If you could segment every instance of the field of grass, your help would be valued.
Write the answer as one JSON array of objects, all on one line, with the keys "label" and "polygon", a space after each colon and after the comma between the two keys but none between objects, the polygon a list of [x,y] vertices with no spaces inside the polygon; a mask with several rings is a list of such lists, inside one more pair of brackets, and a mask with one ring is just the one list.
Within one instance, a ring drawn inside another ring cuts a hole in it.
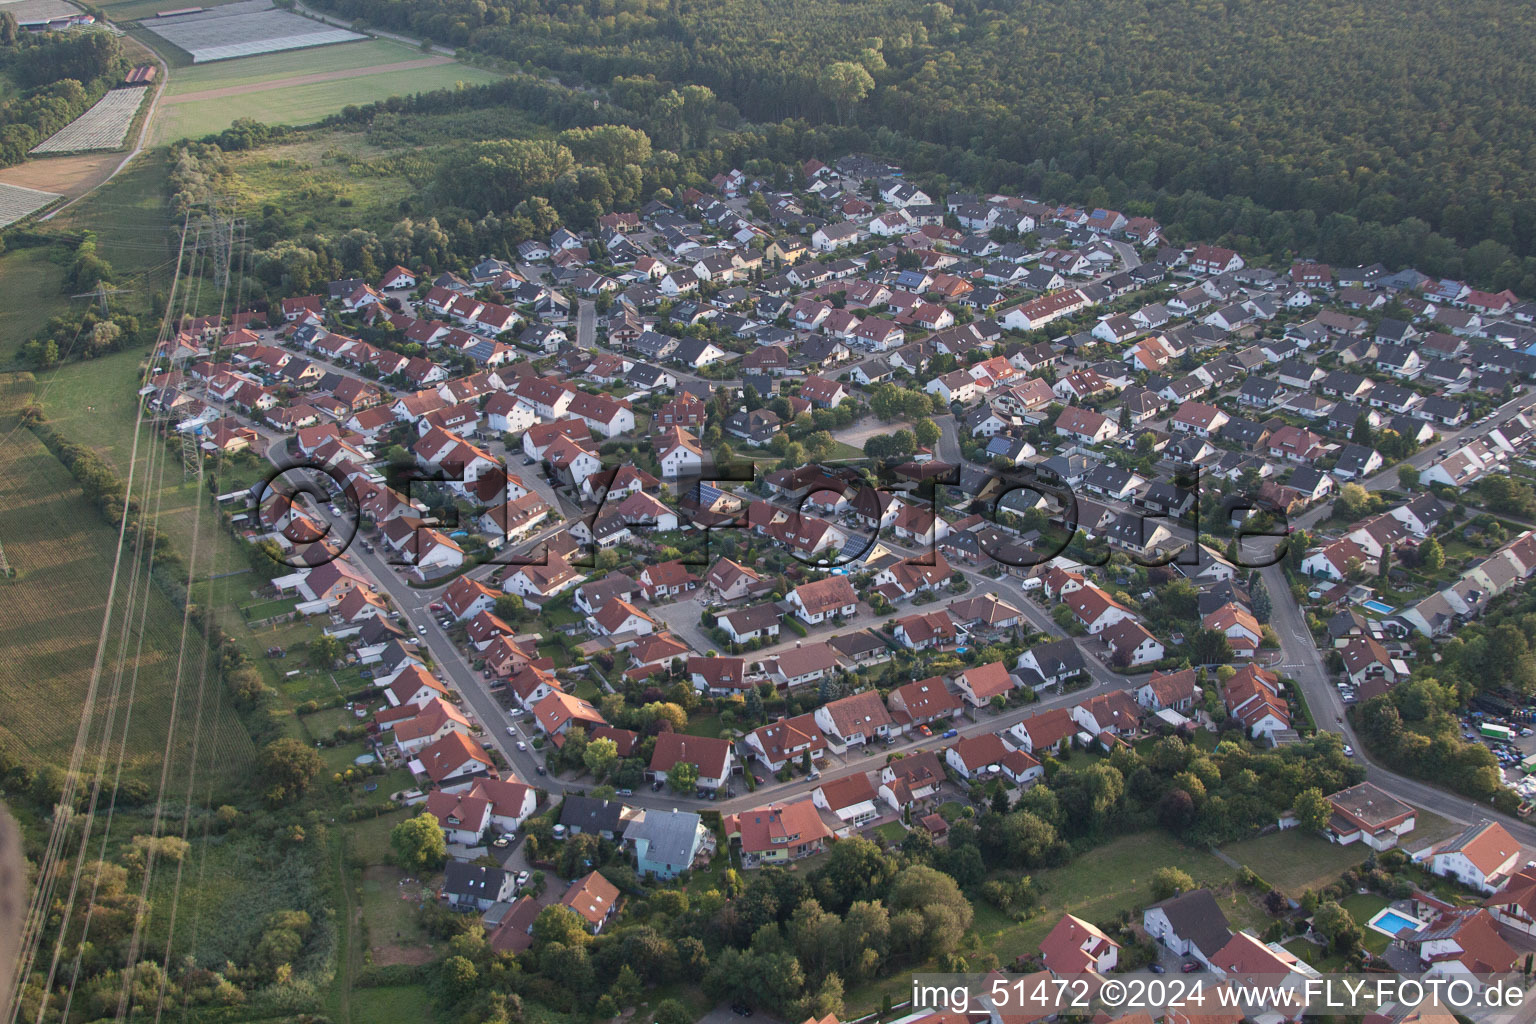
[{"label": "field of grass", "polygon": [[[88,687],[105,608],[118,534],[86,507],[74,479],[29,430],[16,428],[14,409],[27,393],[6,388],[0,417],[0,538],[17,578],[0,582],[0,642],[8,654],[0,668],[0,747],[26,760],[68,761]],[[168,730],[182,623],[181,613],[157,587],[140,584],[131,632],[122,634],[131,574],[125,570],[120,580],[91,742],[97,750],[112,709],[106,698],[121,667],[126,667],[114,729],[128,729],[129,772],[157,782]],[[203,647],[194,632],[182,677],[182,697],[170,756],[184,766],[191,762],[191,715],[202,712],[198,771],[215,764],[221,777],[232,781],[253,756],[250,742],[216,684],[204,690],[199,708],[197,686]],[[124,716],[129,685],[134,685],[131,716]]]},{"label": "field of grass", "polygon": [[[92,231],[97,237],[99,255],[114,267],[114,287],[131,290],[128,294],[113,297],[111,309],[134,309],[143,318],[151,296],[158,291],[168,291],[175,268],[177,250],[165,201],[166,158],[163,152],[146,152],[105,186],[59,214],[49,225],[66,232]],[[37,300],[57,304],[48,315],[55,315],[68,307],[68,300],[53,293],[42,293]],[[210,306],[216,307],[218,296],[208,288]],[[0,319],[0,332],[9,338],[9,330]]]},{"label": "field of grass", "polygon": [[196,4],[183,0],[106,0],[99,4],[113,21],[120,22],[141,18],[151,17],[159,11],[174,10],[191,6],[213,7],[220,6],[234,0],[197,0]]},{"label": "field of grass", "polygon": [[414,985],[358,989],[351,994],[350,1003],[352,1024],[397,1024],[400,1020],[430,1024],[434,1021],[431,998],[424,985]]},{"label": "field of grass", "polygon": [[1344,869],[1359,865],[1371,852],[1359,846],[1342,846],[1331,843],[1317,834],[1300,829],[1292,829],[1225,846],[1223,852],[1246,866],[1272,885],[1296,899],[1304,889],[1319,887],[1335,879]]},{"label": "field of grass", "polygon": [[364,68],[413,60],[428,56],[417,49],[389,40],[369,40],[361,42],[344,43],[318,49],[294,50],[202,64],[175,71],[167,83],[164,95],[166,99],[210,89],[251,85],[314,73]]},{"label": "field of grass", "polygon": [[[1128,835],[1075,858],[1067,867],[1034,872],[1033,879],[1042,896],[1041,910],[1023,922],[1014,922],[987,906],[978,903],[975,929],[983,940],[982,947],[995,952],[1005,964],[1026,951],[1033,951],[1063,913],[1071,913],[1091,922],[1105,921],[1122,912],[1152,903],[1151,878],[1156,869],[1169,866],[1186,871],[1198,884],[1214,888],[1229,885],[1236,872],[1210,853],[1186,846],[1159,832]],[[1221,900],[1230,915],[1244,895]]]},{"label": "field of grass", "polygon": [[63,310],[63,301],[60,294],[65,271],[49,259],[49,248],[15,249],[0,255],[0,278],[6,282],[6,287],[0,289],[0,365],[13,366],[20,346],[44,327],[50,317]]},{"label": "field of grass", "polygon": [[[250,57],[174,70],[155,120],[154,137],[158,144],[189,137],[196,138],[223,130],[238,118],[249,117],[270,125],[310,124],[349,105],[365,104],[387,97],[495,81],[499,74],[450,61],[432,66],[364,74],[329,81],[298,83],[280,88],[254,89],[264,84],[313,74],[364,69],[419,60],[432,55],[386,39]],[[175,98],[209,90],[244,88],[254,91],[178,103]]]}]

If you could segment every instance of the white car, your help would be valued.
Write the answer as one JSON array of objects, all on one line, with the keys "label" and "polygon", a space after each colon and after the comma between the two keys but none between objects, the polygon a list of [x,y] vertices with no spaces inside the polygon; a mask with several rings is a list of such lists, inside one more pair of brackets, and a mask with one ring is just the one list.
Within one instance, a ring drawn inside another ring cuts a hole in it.
[{"label": "white car", "polygon": [[525,870],[518,873],[515,884],[520,888],[528,884],[530,877],[530,872]]},{"label": "white car", "polygon": [[1343,752],[1346,757],[1353,757],[1354,754],[1353,746],[1345,744],[1343,748]]},{"label": "white car", "polygon": [[425,625],[418,625],[416,628],[419,635],[426,635],[426,629]]},{"label": "white car", "polygon": [[527,744],[523,741],[519,740],[516,744],[517,749],[520,751],[527,751]]},{"label": "white car", "polygon": [[507,735],[511,736],[516,737],[518,734],[514,726],[509,725],[506,728]]}]

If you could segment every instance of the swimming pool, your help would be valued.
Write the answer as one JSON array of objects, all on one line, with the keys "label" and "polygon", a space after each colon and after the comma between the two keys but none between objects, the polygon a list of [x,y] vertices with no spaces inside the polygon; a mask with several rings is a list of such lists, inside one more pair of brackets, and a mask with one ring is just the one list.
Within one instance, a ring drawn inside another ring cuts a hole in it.
[{"label": "swimming pool", "polygon": [[1415,919],[1390,907],[1385,907],[1368,922],[1369,927],[1381,933],[1395,938],[1398,934],[1405,930],[1412,932],[1417,932],[1425,926]]},{"label": "swimming pool", "polygon": [[1384,603],[1378,600],[1372,599],[1360,603],[1362,607],[1380,615],[1387,615],[1392,613],[1395,609],[1391,606]]}]

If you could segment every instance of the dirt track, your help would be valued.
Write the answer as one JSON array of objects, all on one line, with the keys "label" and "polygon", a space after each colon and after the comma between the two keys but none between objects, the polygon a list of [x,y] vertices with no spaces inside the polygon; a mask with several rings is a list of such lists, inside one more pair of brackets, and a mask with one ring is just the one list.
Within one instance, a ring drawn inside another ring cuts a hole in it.
[{"label": "dirt track", "polygon": [[199,91],[164,97],[161,102],[166,105],[189,103],[324,82],[363,76],[424,68],[451,62],[453,58],[442,56],[435,56],[383,65],[308,74],[280,79]]},{"label": "dirt track", "polygon": [[60,194],[72,198],[82,195],[108,178],[122,159],[123,154],[119,150],[81,155],[31,159],[23,163],[0,170],[0,183],[26,187]]}]

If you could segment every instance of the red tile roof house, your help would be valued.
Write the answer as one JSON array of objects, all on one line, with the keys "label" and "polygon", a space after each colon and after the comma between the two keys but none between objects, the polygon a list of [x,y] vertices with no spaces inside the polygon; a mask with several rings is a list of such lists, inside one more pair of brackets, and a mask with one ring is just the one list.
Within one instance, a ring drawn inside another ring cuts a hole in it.
[{"label": "red tile roof house", "polygon": [[790,592],[788,600],[794,607],[797,613],[807,624],[816,625],[835,617],[848,617],[856,614],[858,598],[851,584],[845,576],[830,576],[823,580],[800,585]]},{"label": "red tile roof house", "polygon": [[1080,729],[1067,708],[1054,708],[1031,716],[1009,728],[1008,732],[1021,749],[1038,757],[1047,752],[1054,753],[1068,745]]},{"label": "red tile roof house", "polygon": [[1147,682],[1135,691],[1137,702],[1152,711],[1170,708],[1176,711],[1185,711],[1193,707],[1201,692],[1196,684],[1196,672],[1192,669],[1185,669],[1174,673],[1154,672]]},{"label": "red tile roof house", "polygon": [[1313,432],[1293,426],[1285,426],[1274,432],[1269,439],[1269,454],[1275,458],[1282,458],[1294,463],[1309,464],[1324,454],[1323,438]]},{"label": "red tile roof house", "polygon": [[896,723],[905,730],[947,719],[962,710],[963,705],[960,698],[945,687],[942,677],[934,676],[926,679],[912,682],[891,690],[887,697],[888,706]]},{"label": "red tile roof house", "polygon": [[1017,786],[1023,787],[1044,776],[1044,766],[1031,755],[1021,750],[1010,749],[1000,763],[1002,774]]},{"label": "red tile roof house", "polygon": [[488,778],[479,780],[470,791],[470,795],[487,799],[490,803],[490,825],[507,833],[516,829],[537,809],[538,795],[532,787],[515,779]]},{"label": "red tile roof house", "polygon": [[958,635],[957,627],[946,611],[941,610],[919,613],[905,617],[897,621],[893,633],[896,640],[909,649],[916,651],[953,646]]},{"label": "red tile roof house", "polygon": [[1125,619],[1106,628],[1101,635],[1109,649],[1112,663],[1122,667],[1137,667],[1161,661],[1166,652],[1165,645],[1134,619]]},{"label": "red tile roof house", "polygon": [[831,702],[817,709],[814,713],[816,723],[826,737],[829,745],[835,753],[841,753],[849,747],[863,744],[892,735],[895,724],[878,692],[874,690],[866,690]]},{"label": "red tile roof house", "polygon": [[1236,674],[1228,679],[1223,688],[1223,699],[1229,715],[1242,721],[1251,737],[1267,736],[1272,738],[1274,733],[1291,728],[1289,706],[1279,695],[1278,677],[1252,664],[1241,667]]},{"label": "red tile roof house", "polygon": [[1055,429],[1058,436],[1070,437],[1086,444],[1095,444],[1114,438],[1119,432],[1118,425],[1107,417],[1095,411],[1074,406],[1064,408],[1055,423]]},{"label": "red tile roof house", "polygon": [[1090,634],[1098,635],[1110,626],[1121,621],[1134,618],[1133,613],[1095,585],[1089,584],[1066,595],[1063,601]]},{"label": "red tile roof house", "polygon": [[[439,698],[434,698],[418,709],[414,716],[392,723],[396,747],[402,756],[410,756],[436,742],[450,732],[461,732],[467,736],[471,730],[470,722],[455,706]],[[403,708],[414,708],[414,705],[402,705]]]},{"label": "red tile roof house", "polygon": [[1085,732],[1098,737],[1106,732],[1115,735],[1131,735],[1139,728],[1142,709],[1127,691],[1120,690],[1098,695],[1071,708],[1072,718]]},{"label": "red tile roof house", "polygon": [[665,782],[673,768],[680,763],[694,764],[698,770],[697,787],[701,790],[717,790],[726,785],[732,772],[735,761],[732,743],[726,739],[665,732],[657,735],[652,758],[647,773],[648,778]]},{"label": "red tile roof house", "polygon": [[755,685],[746,679],[745,659],[738,657],[710,657],[690,656],[686,666],[691,684],[696,691],[714,696],[733,696],[741,694]]},{"label": "red tile roof house", "polygon": [[588,875],[573,882],[561,899],[560,904],[572,910],[581,917],[587,930],[597,935],[618,908],[620,893],[616,887],[595,870]]},{"label": "red tile roof house", "polygon": [[1454,838],[1415,853],[1412,858],[1421,864],[1427,861],[1428,869],[1435,875],[1452,879],[1486,894],[1492,894],[1508,881],[1521,864],[1522,854],[1520,845],[1501,824],[1486,820],[1467,828]]},{"label": "red tile roof house", "polygon": [[473,617],[492,608],[501,593],[472,578],[465,576],[457,579],[445,590],[440,600],[458,621]]},{"label": "red tile roof house", "polygon": [[1333,812],[1327,825],[1331,840],[1342,845],[1348,845],[1358,841],[1378,852],[1396,846],[1400,837],[1412,831],[1416,823],[1416,813],[1413,807],[1386,793],[1367,781],[1327,796]]},{"label": "red tile roof house", "polygon": [[1231,418],[1217,407],[1199,402],[1185,402],[1169,420],[1170,428],[1175,431],[1190,433],[1203,438],[1209,437],[1219,431]]},{"label": "red tile roof house", "polygon": [[792,718],[781,718],[777,721],[760,727],[747,735],[744,741],[759,761],[772,772],[778,772],[792,762],[799,764],[806,753],[810,754],[812,765],[822,759],[826,750],[826,740],[812,712]]},{"label": "red tile roof house", "polygon": [[784,864],[821,851],[832,836],[811,799],[802,799],[788,804],[773,804],[739,813],[724,816],[722,823],[727,839],[739,841],[743,866],[750,869],[765,865]]},{"label": "red tile roof house", "polygon": [[1235,602],[1229,602],[1209,613],[1202,621],[1203,628],[1222,633],[1226,637],[1235,657],[1250,658],[1255,657],[1263,638],[1262,628],[1252,614]]},{"label": "red tile roof house", "polygon": [[823,783],[813,790],[812,799],[815,806],[836,816],[841,823],[835,833],[840,837],[846,837],[879,816],[876,791],[865,773],[857,772],[850,775]]},{"label": "red tile roof house", "polygon": [[436,818],[448,842],[465,846],[477,846],[490,825],[490,800],[475,796],[470,792],[448,792],[440,790],[428,794],[425,804],[425,810]]},{"label": "red tile roof house", "polygon": [[549,693],[532,708],[538,725],[557,747],[563,745],[566,733],[573,724],[589,728],[608,724],[598,709],[588,702],[572,695],[557,690]]},{"label": "red tile roof house", "polygon": [[996,734],[987,733],[960,739],[945,749],[945,762],[963,777],[969,780],[988,776],[1001,770],[1001,763],[1009,749]]},{"label": "red tile roof house", "polygon": [[895,812],[902,813],[908,806],[919,807],[942,798],[941,788],[947,779],[946,771],[934,751],[919,751],[889,762],[881,769],[879,794]]},{"label": "red tile roof house", "polygon": [[1064,916],[1040,943],[1041,959],[1046,968],[1059,977],[1091,973],[1104,974],[1113,970],[1118,961],[1119,945],[1097,927],[1068,913]]},{"label": "red tile roof house", "polygon": [[1499,924],[1529,935],[1536,935],[1536,868],[1523,868],[1513,875],[1499,892],[1484,901],[1484,905]]},{"label": "red tile roof house", "polygon": [[988,705],[995,696],[1008,696],[1014,688],[1015,684],[1004,662],[998,661],[968,669],[955,676],[954,681],[961,698],[974,709],[979,709]]},{"label": "red tile roof house", "polygon": [[496,777],[496,772],[488,754],[481,745],[458,732],[449,732],[441,739],[425,748],[416,760],[410,762],[410,769],[418,778],[424,776],[441,791],[452,793],[471,788],[478,780]]},{"label": "red tile roof house", "polygon": [[1513,970],[1519,959],[1519,954],[1500,936],[1493,917],[1483,908],[1458,908],[1447,910],[1406,942],[1412,948],[1416,946],[1425,974],[1464,977],[1470,974],[1504,973]]}]

